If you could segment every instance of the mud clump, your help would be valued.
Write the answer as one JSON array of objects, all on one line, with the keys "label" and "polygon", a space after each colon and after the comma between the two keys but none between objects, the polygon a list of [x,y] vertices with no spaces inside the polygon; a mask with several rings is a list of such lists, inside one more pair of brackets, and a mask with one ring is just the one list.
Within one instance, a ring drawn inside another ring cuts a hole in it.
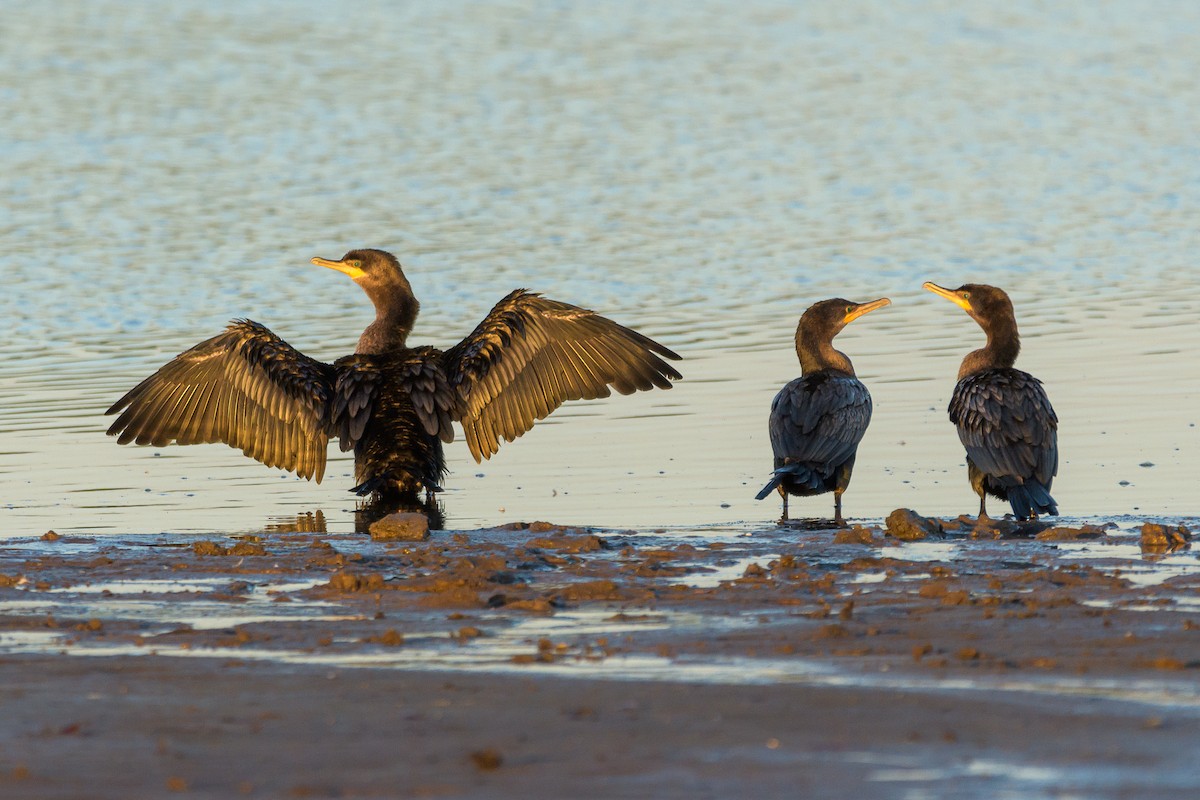
[{"label": "mud clump", "polygon": [[383,590],[385,583],[383,576],[378,573],[359,574],[342,571],[334,574],[327,585],[328,589],[334,592],[343,593],[368,592]]},{"label": "mud clump", "polygon": [[1035,539],[1045,541],[1067,541],[1099,539],[1107,535],[1103,527],[1086,524],[1079,528],[1074,528],[1063,526],[1049,528],[1038,533],[1034,537]]},{"label": "mud clump", "polygon": [[245,542],[241,542],[231,547],[225,547],[211,540],[203,540],[192,543],[192,549],[196,556],[245,556],[266,555],[266,550],[261,545]]},{"label": "mud clump", "polygon": [[536,521],[531,523],[521,522],[506,523],[497,527],[497,530],[518,531],[526,531],[533,534],[550,533],[565,533],[574,529],[567,526],[551,523],[544,521]]},{"label": "mud clump", "polygon": [[602,579],[569,584],[556,593],[559,598],[570,601],[589,600],[622,600],[627,598],[618,585],[614,581]]},{"label": "mud clump", "polygon": [[852,528],[840,530],[834,535],[833,544],[861,544],[872,545],[879,544],[872,529],[862,526],[856,526]]},{"label": "mud clump", "polygon": [[394,629],[389,629],[382,634],[367,637],[361,640],[366,643],[371,643],[378,644],[390,647],[394,647],[403,645],[405,641],[404,635]]},{"label": "mud clump", "polygon": [[523,611],[538,614],[550,614],[554,613],[555,605],[549,599],[542,597],[527,599],[510,600],[506,595],[498,594],[488,599],[487,607],[494,608],[502,607],[508,610]]},{"label": "mud clump", "polygon": [[390,514],[369,525],[369,533],[372,540],[379,541],[423,541],[429,538],[429,521],[425,515],[413,512]]},{"label": "mud clump", "polygon": [[852,636],[851,632],[844,626],[837,623],[833,623],[821,627],[811,635],[814,640],[827,639],[835,639],[848,638]]},{"label": "mud clump", "polygon": [[943,534],[940,523],[936,520],[920,516],[910,509],[896,509],[887,516],[886,523],[887,534],[898,540],[905,541],[922,540],[932,536],[940,538]]},{"label": "mud clump", "polygon": [[547,550],[569,553],[593,552],[609,548],[607,544],[601,537],[594,534],[580,535],[570,535],[559,532],[551,536],[535,538],[526,542],[526,548],[537,550]]},{"label": "mud clump", "polygon": [[481,600],[478,591],[466,585],[460,584],[451,584],[443,582],[440,586],[427,589],[425,595],[418,601],[418,605],[425,608],[448,608],[452,609],[467,608],[477,608],[485,606],[486,602]]},{"label": "mud clump", "polygon": [[493,748],[489,748],[483,750],[472,752],[470,756],[471,761],[478,770],[485,771],[495,770],[501,767],[503,763],[503,756],[499,751]]},{"label": "mud clump", "polygon": [[1140,543],[1143,548],[1150,549],[1178,549],[1190,546],[1192,535],[1186,526],[1171,526],[1148,522],[1142,525]]}]

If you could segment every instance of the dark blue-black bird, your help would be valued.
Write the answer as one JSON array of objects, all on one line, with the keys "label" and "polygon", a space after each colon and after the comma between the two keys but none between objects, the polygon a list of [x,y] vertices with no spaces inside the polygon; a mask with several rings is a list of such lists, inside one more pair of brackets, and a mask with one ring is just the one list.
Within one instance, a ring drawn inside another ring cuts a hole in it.
[{"label": "dark blue-black bird", "polygon": [[872,411],[871,394],[856,376],[850,358],[832,347],[832,339],[852,321],[872,311],[891,304],[887,297],[863,304],[837,298],[814,303],[800,318],[795,337],[795,346],[801,365],[802,376],[785,385],[773,399],[769,423],[769,433],[774,455],[774,471],[771,479],[755,498],[761,501],[776,489],[784,500],[781,521],[788,520],[788,495],[809,496],[834,492],[835,524],[845,526],[840,500],[850,481],[858,446],[868,427]]},{"label": "dark blue-black bird", "polygon": [[966,451],[969,482],[981,500],[979,516],[987,519],[986,498],[988,494],[1010,503],[1014,516],[1021,521],[1044,514],[1058,515],[1057,506],[1049,491],[1058,468],[1057,417],[1040,381],[1028,373],[1013,368],[1021,346],[1012,302],[1003,290],[989,285],[967,284],[951,290],[926,281],[924,288],[958,305],[978,323],[988,337],[985,346],[968,354],[962,362],[948,411]]},{"label": "dark blue-black bird", "polygon": [[406,344],[420,307],[396,257],[377,249],[358,249],[337,260],[314,258],[312,263],[348,274],[366,293],[376,308],[376,319],[363,331],[354,354],[327,364],[302,354],[263,326],[248,320],[235,321],[221,334],[185,351],[132,389],[106,412],[121,414],[107,432],[123,444],[164,445],[222,442],[261,462],[319,482],[324,474],[327,441],[336,436],[343,451],[354,449],[356,485],[352,491],[376,501],[412,503],[423,490],[429,504],[447,472],[441,444],[453,441],[452,420],[461,422],[472,454],[478,462],[497,453],[501,439],[512,442],[567,400],[607,397],[612,388],[623,394],[655,387],[667,389],[682,375],[662,359],[680,359],[673,350],[593,312],[519,289],[502,299],[468,337],[446,351]]}]

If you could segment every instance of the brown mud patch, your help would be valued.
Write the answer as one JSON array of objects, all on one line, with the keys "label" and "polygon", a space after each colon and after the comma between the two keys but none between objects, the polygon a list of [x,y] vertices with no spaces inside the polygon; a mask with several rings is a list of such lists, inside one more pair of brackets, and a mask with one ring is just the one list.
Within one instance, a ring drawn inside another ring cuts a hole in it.
[{"label": "brown mud patch", "polygon": [[[1177,549],[1148,550],[1144,531],[1136,525],[1057,525],[928,518],[901,509],[884,523],[843,530],[777,527],[713,536],[599,531],[540,523],[466,532],[436,532],[426,541],[374,541],[363,535],[292,530],[237,537],[110,537],[4,542],[0,552],[0,668],[30,662],[68,685],[89,669],[151,661],[165,686],[199,670],[221,682],[224,672],[309,670],[335,676],[352,667],[381,667],[397,674],[442,670],[509,674],[508,682],[565,675],[721,685],[738,698],[788,684],[788,691],[872,693],[893,712],[907,701],[895,692],[940,693],[943,687],[1048,699],[1081,713],[1103,700],[1152,709],[1172,726],[1195,727],[1200,711],[1200,563],[1170,526],[1160,526]],[[506,735],[462,739],[454,763],[476,776],[521,769],[526,746]],[[29,774],[30,797],[56,783],[21,743],[27,724],[0,758],[0,774]],[[570,720],[618,719],[618,713],[590,702],[571,711]],[[920,740],[938,739],[938,719],[911,723]],[[327,705],[319,678],[302,702]],[[206,784],[204,778],[181,770],[185,790]],[[76,722],[55,716],[49,729],[62,731]],[[503,697],[488,703],[502,714]],[[695,719],[686,705],[673,712]],[[782,727],[797,736],[795,719]]]}]

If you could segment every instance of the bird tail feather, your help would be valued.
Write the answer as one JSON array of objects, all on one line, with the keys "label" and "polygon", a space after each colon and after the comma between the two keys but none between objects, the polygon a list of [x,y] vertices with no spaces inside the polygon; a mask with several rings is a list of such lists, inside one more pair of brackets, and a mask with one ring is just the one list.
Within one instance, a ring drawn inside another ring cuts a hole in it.
[{"label": "bird tail feather", "polygon": [[822,484],[822,477],[807,465],[795,463],[797,464],[787,464],[774,470],[771,480],[767,484],[756,496],[757,501],[764,499],[782,483],[786,480],[790,484],[800,486],[814,490],[819,489]]},{"label": "bird tail feather", "polygon": [[1014,514],[1019,519],[1026,519],[1035,514],[1058,515],[1057,503],[1050,494],[1047,488],[1036,482],[1028,482],[1021,485],[1008,488],[1007,495]]},{"label": "bird tail feather", "polygon": [[755,500],[763,500],[778,487],[781,481],[781,477],[777,474],[774,474],[771,479],[756,496]]}]

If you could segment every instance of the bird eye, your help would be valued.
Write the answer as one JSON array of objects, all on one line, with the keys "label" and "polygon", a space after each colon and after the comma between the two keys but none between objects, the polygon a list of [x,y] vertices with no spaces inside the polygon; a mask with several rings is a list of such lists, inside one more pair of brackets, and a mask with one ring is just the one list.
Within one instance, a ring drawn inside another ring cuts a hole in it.
[{"label": "bird eye", "polygon": [[847,306],[845,309],[845,314],[849,315],[853,312],[854,308],[854,306]]},{"label": "bird eye", "polygon": [[357,269],[362,269],[362,261],[357,259],[350,261],[351,266]]},{"label": "bird eye", "polygon": [[970,292],[964,291],[965,292],[961,292],[961,297],[964,299],[969,299],[970,297]]}]

